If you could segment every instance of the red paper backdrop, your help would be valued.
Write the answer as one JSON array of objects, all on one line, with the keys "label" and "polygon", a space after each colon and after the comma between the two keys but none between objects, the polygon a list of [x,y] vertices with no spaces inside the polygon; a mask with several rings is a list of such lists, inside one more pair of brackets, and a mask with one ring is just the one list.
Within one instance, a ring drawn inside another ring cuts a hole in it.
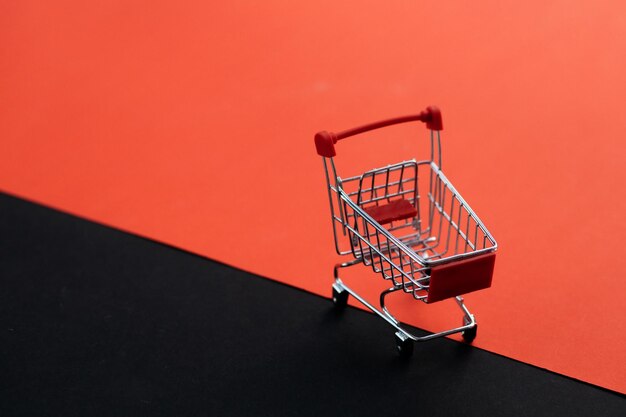
[{"label": "red paper backdrop", "polygon": [[[456,2],[288,2],[121,1],[102,4],[69,0],[2,2],[0,8],[0,189],[161,241],[327,296],[334,257],[320,157],[315,154],[311,135],[321,129],[338,130],[382,118],[418,111],[432,103],[442,107],[444,118],[444,171],[497,237],[500,246],[493,288],[466,297],[481,325],[476,346],[612,389],[626,393],[626,364],[624,210],[626,118],[622,107],[626,96],[626,7],[623,2],[513,1]],[[380,135],[340,145],[338,163],[345,172],[417,156],[422,129],[415,128],[409,141]],[[407,297],[395,303],[408,322],[431,330],[449,324],[448,305],[419,306]],[[383,281],[365,269],[347,274],[365,293],[373,295]]]}]

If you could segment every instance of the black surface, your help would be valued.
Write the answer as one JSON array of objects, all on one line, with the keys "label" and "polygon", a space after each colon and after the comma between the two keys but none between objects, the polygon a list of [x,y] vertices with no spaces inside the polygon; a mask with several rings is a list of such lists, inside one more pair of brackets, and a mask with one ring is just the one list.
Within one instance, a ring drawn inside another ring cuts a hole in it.
[{"label": "black surface", "polygon": [[350,308],[337,315],[328,300],[153,242],[0,194],[0,416],[145,415],[279,416],[424,415],[626,416],[626,400],[620,395],[446,339],[416,345],[416,354],[408,363],[396,357],[392,330],[373,315]]}]

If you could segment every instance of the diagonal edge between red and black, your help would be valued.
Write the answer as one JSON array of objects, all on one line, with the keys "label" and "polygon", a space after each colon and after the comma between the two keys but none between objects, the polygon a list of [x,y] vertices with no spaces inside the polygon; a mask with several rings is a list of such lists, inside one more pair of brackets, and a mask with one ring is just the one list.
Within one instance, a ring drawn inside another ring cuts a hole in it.
[{"label": "diagonal edge between red and black", "polygon": [[1,415],[155,414],[264,415],[383,415],[387,413],[433,415],[516,415],[623,416],[626,404],[622,395],[451,340],[441,339],[418,345],[411,361],[402,361],[395,355],[392,335],[384,323],[371,314],[351,308],[338,315],[327,299],[164,245],[0,193],[0,360],[3,369]]}]

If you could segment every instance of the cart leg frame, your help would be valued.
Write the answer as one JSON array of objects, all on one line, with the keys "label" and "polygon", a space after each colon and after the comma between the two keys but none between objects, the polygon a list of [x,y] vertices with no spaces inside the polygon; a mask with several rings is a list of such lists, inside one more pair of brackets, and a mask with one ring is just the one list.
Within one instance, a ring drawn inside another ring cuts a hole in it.
[{"label": "cart leg frame", "polygon": [[[381,308],[375,306],[366,300],[345,284],[339,275],[339,270],[345,268],[363,263],[363,258],[357,258],[350,261],[336,264],[334,267],[334,282],[332,286],[334,294],[339,294],[347,293],[391,325],[396,329],[396,339],[398,343],[410,340],[416,342],[421,342],[458,333],[464,333],[464,339],[470,343],[476,335],[477,324],[474,316],[465,305],[464,300],[461,296],[455,297],[455,301],[463,313],[463,326],[439,332],[429,334],[425,336],[416,336],[402,326],[401,322],[391,313],[385,304],[386,297],[390,294],[403,289],[401,285],[392,287],[383,291],[380,295],[379,303]],[[332,301],[337,302],[335,295]]]}]

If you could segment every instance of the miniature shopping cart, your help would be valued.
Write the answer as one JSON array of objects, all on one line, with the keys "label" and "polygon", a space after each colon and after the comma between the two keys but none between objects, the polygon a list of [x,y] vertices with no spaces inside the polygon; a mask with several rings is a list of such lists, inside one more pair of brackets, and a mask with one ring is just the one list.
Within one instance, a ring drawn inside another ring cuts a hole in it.
[{"label": "miniature shopping cart", "polygon": [[[315,134],[316,152],[323,157],[336,250],[339,255],[351,255],[352,260],[334,266],[335,281],[332,287],[333,302],[337,308],[345,307],[350,294],[394,327],[397,348],[401,356],[412,355],[414,341],[424,341],[461,332],[465,341],[472,342],[477,332],[477,321],[467,308],[461,295],[491,286],[497,243],[478,217],[442,172],[440,132],[442,128],[441,112],[435,107],[430,107],[418,114],[381,121],[334,134],[324,131]],[[338,177],[334,160],[337,141],[382,127],[413,121],[425,122],[430,132],[430,157],[422,160],[410,160],[367,171],[363,174],[344,178]],[[385,305],[385,296],[399,291],[427,304],[451,298],[455,299],[463,314],[462,326],[420,337],[411,333],[393,316]],[[362,263],[370,267],[392,286],[380,294],[380,308],[376,307],[347,286],[339,276],[339,269]]]}]

